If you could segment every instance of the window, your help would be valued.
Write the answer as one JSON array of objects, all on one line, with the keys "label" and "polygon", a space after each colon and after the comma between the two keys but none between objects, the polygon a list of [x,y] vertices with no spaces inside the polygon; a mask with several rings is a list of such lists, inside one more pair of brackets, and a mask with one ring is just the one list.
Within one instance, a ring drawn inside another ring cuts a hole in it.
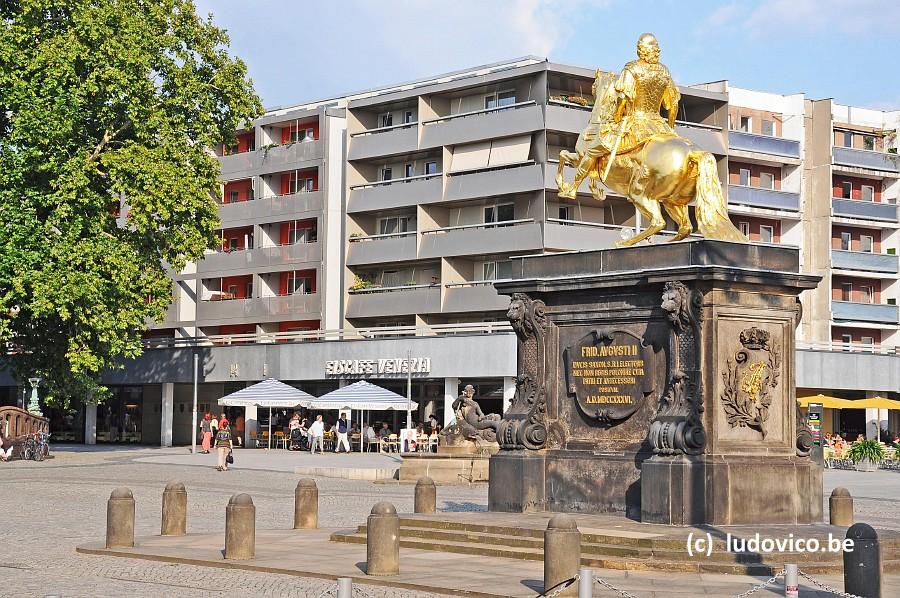
[{"label": "window", "polygon": [[235,203],[239,201],[239,192],[237,191],[230,191],[229,196],[229,201],[225,203]]},{"label": "window", "polygon": [[394,287],[401,286],[401,278],[399,270],[387,270],[382,272],[382,287]]},{"label": "window", "polygon": [[841,244],[840,248],[847,251],[851,250],[851,234],[848,232],[841,232]]},{"label": "window", "polygon": [[860,250],[863,252],[873,252],[874,241],[874,237],[870,235],[860,235]]},{"label": "window", "polygon": [[408,178],[412,177],[414,172],[414,168],[412,163],[406,163],[404,169],[404,178]]},{"label": "window", "polygon": [[760,187],[766,189],[774,189],[774,175],[771,173],[760,173]]},{"label": "window", "polygon": [[381,180],[384,181],[388,181],[392,180],[392,168],[388,167],[383,167],[381,171]]},{"label": "window", "polygon": [[841,182],[841,198],[846,199],[851,199],[852,195],[852,183],[848,182]]},{"label": "window", "polygon": [[438,172],[437,163],[436,161],[429,161],[425,163],[425,174],[428,175],[436,174]]},{"label": "window", "polygon": [[853,133],[848,131],[843,131],[843,146],[845,147],[852,148],[853,144]]},{"label": "window", "polygon": [[232,251],[238,249],[239,247],[239,239],[237,238],[230,238],[228,241],[228,249]]},{"label": "window", "polygon": [[571,220],[571,206],[559,206],[558,213],[558,219],[563,220]]},{"label": "window", "polygon": [[290,133],[290,142],[301,142],[312,141],[315,139],[314,134],[314,128],[306,128],[292,127]]},{"label": "window", "polygon": [[483,265],[483,280],[500,280],[512,278],[512,266],[511,261],[507,260],[508,261],[499,261],[485,262]]},{"label": "window", "polygon": [[852,336],[848,334],[842,334],[841,337],[842,351],[851,351]]},{"label": "window", "polygon": [[487,224],[491,223],[509,221],[514,220],[514,204],[502,204],[494,206],[488,206],[484,208],[484,222]]},{"label": "window", "polygon": [[380,219],[379,224],[379,234],[396,234],[409,232],[410,216],[398,216],[396,217],[389,217]]},{"label": "window", "polygon": [[749,237],[749,222],[744,221],[740,221],[742,222],[739,222],[739,227],[740,231],[745,237]]},{"label": "window", "polygon": [[287,295],[302,294],[312,294],[312,281],[311,277],[305,276],[300,276],[298,277],[296,272],[291,272],[287,281]]},{"label": "window", "polygon": [[761,122],[761,131],[762,135],[775,136],[775,123],[773,120],[769,120],[763,119]]},{"label": "window", "polygon": [[750,186],[750,170],[742,168],[739,171],[739,184],[745,186]]},{"label": "window", "polygon": [[852,301],[852,283],[841,283],[841,301]]},{"label": "window", "polygon": [[252,188],[248,188],[246,193],[247,195],[247,201],[251,201],[255,199],[255,192],[253,188],[251,187]]},{"label": "window", "polygon": [[863,149],[873,151],[875,150],[875,137],[871,135],[863,135]]},{"label": "window", "polygon": [[301,178],[292,178],[289,187],[290,187],[289,192],[294,193],[310,192],[314,191],[314,179],[310,178]]},{"label": "window", "polygon": [[314,243],[317,239],[317,232],[315,228],[300,228],[293,226],[289,229],[288,240],[288,244]]},{"label": "window", "polygon": [[861,285],[860,290],[862,297],[862,302],[871,304],[875,302],[875,298],[874,287],[871,285]]},{"label": "window", "polygon": [[388,127],[393,126],[392,113],[387,113],[381,114],[379,118],[380,122],[380,127]]},{"label": "window", "polygon": [[875,343],[874,342],[874,337],[870,336],[861,336],[860,340],[860,344],[863,345],[863,351],[871,352],[874,348]]},{"label": "window", "polygon": [[505,91],[485,96],[485,109],[493,109],[511,105],[516,103],[515,91]]},{"label": "window", "polygon": [[248,233],[250,234],[245,235],[246,248],[249,249],[253,249],[254,245],[254,238],[252,233]]},{"label": "window", "polygon": [[405,111],[404,116],[404,123],[408,124],[413,122],[413,111]]},{"label": "window", "polygon": [[255,143],[255,138],[251,136],[248,140],[248,151],[255,151],[256,148]]},{"label": "window", "polygon": [[861,199],[864,201],[870,201],[870,202],[874,201],[874,186],[868,185],[861,185]]},{"label": "window", "polygon": [[253,296],[253,285],[252,281],[247,283],[245,289],[246,293],[245,297],[250,298]]},{"label": "window", "polygon": [[774,227],[770,225],[760,225],[760,241],[766,243],[774,243]]},{"label": "window", "polygon": [[747,116],[741,116],[739,120],[739,131],[750,133],[751,131],[751,118]]},{"label": "window", "polygon": [[234,298],[237,296],[238,290],[238,286],[236,285],[229,285],[228,288],[228,293],[229,297],[227,298]]},{"label": "window", "polygon": [[305,135],[303,139],[303,141],[313,141],[314,139],[314,129],[308,127],[305,131]]}]

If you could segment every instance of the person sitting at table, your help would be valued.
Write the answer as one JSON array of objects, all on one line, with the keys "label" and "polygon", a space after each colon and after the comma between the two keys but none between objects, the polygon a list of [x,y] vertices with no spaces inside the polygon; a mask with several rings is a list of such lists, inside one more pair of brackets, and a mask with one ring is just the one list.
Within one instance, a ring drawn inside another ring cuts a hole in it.
[{"label": "person sitting at table", "polygon": [[363,435],[364,444],[367,451],[370,443],[374,443],[377,439],[375,431],[373,427],[366,421],[363,425],[364,430]]},{"label": "person sitting at table", "polygon": [[379,432],[379,437],[382,439],[387,439],[390,435],[392,433],[390,427],[386,421],[382,422],[382,426]]}]

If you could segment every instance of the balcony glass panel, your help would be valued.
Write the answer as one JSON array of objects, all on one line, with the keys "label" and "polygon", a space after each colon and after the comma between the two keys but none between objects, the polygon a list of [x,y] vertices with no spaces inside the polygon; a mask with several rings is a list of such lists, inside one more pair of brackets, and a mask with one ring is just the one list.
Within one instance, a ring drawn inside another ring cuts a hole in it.
[{"label": "balcony glass panel", "polygon": [[836,146],[833,149],[834,164],[893,172],[900,172],[900,155],[887,153]]},{"label": "balcony glass panel", "polygon": [[837,269],[858,270],[873,272],[891,273],[895,274],[898,273],[898,260],[900,256],[895,255],[864,252],[837,250],[832,250],[832,267]]},{"label": "balcony glass panel", "polygon": [[895,204],[890,204],[882,202],[871,202],[856,200],[851,200],[836,198],[832,198],[833,215],[855,218],[860,218],[873,220],[898,221],[898,206]]},{"label": "balcony glass panel", "polygon": [[800,158],[800,143],[799,141],[764,135],[760,135],[737,131],[729,131],[729,148],[739,150],[762,153],[795,158]]},{"label": "balcony glass panel", "polygon": [[832,312],[834,320],[847,320],[873,322],[891,324],[897,324],[900,317],[900,313],[897,305],[881,304],[874,304],[840,301],[832,301]]},{"label": "balcony glass panel", "polygon": [[784,191],[737,185],[728,185],[728,203],[758,207],[792,211],[799,211],[800,203],[800,198],[799,194]]}]

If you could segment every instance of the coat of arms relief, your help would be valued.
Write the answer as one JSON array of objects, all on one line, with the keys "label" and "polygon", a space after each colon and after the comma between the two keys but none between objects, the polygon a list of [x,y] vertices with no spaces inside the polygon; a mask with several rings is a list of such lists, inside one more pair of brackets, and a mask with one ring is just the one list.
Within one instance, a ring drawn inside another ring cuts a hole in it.
[{"label": "coat of arms relief", "polygon": [[745,427],[758,431],[764,439],[767,433],[766,424],[769,418],[769,408],[773,399],[772,393],[779,383],[781,362],[780,350],[777,342],[773,341],[769,332],[755,327],[742,330],[739,338],[741,346],[729,360],[723,373],[724,385],[721,397],[727,422],[732,428]]}]

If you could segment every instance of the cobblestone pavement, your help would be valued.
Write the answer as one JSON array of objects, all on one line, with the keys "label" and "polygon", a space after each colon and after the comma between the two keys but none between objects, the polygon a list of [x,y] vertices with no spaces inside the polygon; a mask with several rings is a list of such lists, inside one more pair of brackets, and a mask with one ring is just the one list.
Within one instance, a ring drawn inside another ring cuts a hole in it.
[{"label": "cobblestone pavement", "polygon": [[[53,459],[42,463],[17,461],[0,464],[0,499],[5,515],[0,532],[0,596],[60,596],[64,597],[131,596],[187,597],[232,595],[315,598],[335,586],[335,582],[297,577],[77,554],[74,549],[79,544],[102,539],[105,533],[105,503],[111,491],[118,486],[129,486],[136,499],[136,535],[159,534],[162,490],[168,481],[183,480],[189,491],[188,532],[224,531],[225,505],[235,492],[250,492],[257,507],[257,525],[261,528],[290,526],[293,521],[293,493],[298,477],[290,473],[236,469],[222,474],[211,468],[148,464],[135,460],[160,453],[152,448],[131,450],[56,452]],[[392,501],[402,513],[413,511],[412,486],[319,478],[320,526],[351,527],[364,521],[375,501]],[[441,487],[439,507],[446,510],[484,510],[488,492],[484,484],[470,487]],[[379,598],[423,597],[440,598],[435,594],[362,586],[367,593]]]},{"label": "cobblestone pavement", "polygon": [[[334,586],[334,582],[298,577],[76,554],[75,545],[102,539],[105,528],[105,502],[114,487],[128,486],[137,500],[136,535],[159,534],[162,489],[169,480],[184,481],[189,491],[188,531],[203,532],[224,531],[225,504],[235,492],[250,492],[257,508],[257,524],[260,529],[290,526],[293,515],[293,492],[298,476],[287,472],[240,469],[220,473],[207,466],[199,467],[151,462],[148,458],[166,453],[158,449],[59,450],[52,459],[43,463],[18,462],[0,463],[0,499],[5,515],[0,534],[0,596],[188,596],[192,598],[223,594],[316,598]],[[384,499],[393,502],[401,513],[413,510],[413,486],[338,479],[319,478],[320,524],[324,527],[352,527],[364,521],[374,503]],[[881,472],[871,474],[825,471],[826,498],[834,486],[847,486],[856,499],[857,520],[900,530],[900,518],[897,497],[900,492],[900,474]],[[472,511],[486,509],[487,487],[483,484],[469,487],[440,486],[438,510]],[[362,585],[366,593],[379,598],[408,597],[439,598],[439,595]]]}]

